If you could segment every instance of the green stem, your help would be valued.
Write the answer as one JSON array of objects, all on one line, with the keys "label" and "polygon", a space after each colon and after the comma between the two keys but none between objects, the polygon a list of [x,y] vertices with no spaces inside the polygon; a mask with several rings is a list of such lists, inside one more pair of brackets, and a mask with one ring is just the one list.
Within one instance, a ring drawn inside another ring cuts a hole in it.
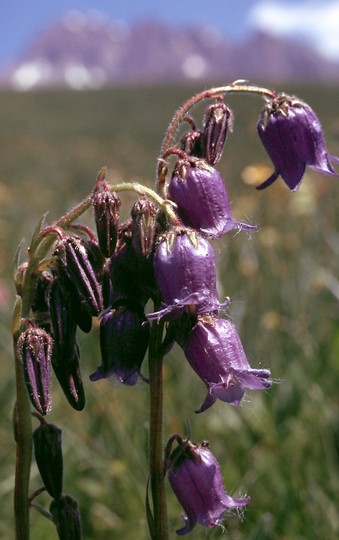
[{"label": "green stem", "polygon": [[29,540],[30,535],[29,520],[29,485],[32,450],[32,424],[30,403],[24,380],[22,364],[16,352],[16,338],[14,338],[16,385],[17,398],[15,416],[16,452],[16,468],[15,477],[14,504],[16,535],[16,540]]},{"label": "green stem", "polygon": [[149,352],[150,403],[150,474],[153,508],[154,528],[152,538],[159,540],[169,540],[168,531],[167,509],[165,487],[162,434],[163,426],[163,358],[159,353],[162,340],[164,323],[160,323],[154,322],[152,325]]}]

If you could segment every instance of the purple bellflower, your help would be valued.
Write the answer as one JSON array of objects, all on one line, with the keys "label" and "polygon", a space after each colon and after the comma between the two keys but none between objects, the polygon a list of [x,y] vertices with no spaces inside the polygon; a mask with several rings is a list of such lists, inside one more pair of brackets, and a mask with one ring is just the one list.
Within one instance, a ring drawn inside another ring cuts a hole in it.
[{"label": "purple bellflower", "polygon": [[237,509],[245,506],[251,502],[250,497],[232,498],[225,490],[222,475],[218,462],[210,450],[207,442],[197,445],[190,441],[179,439],[179,445],[172,452],[168,459],[168,476],[172,489],[186,513],[184,517],[185,526],[175,532],[179,535],[184,535],[190,532],[198,523],[209,529],[221,524],[222,517],[227,509]]},{"label": "purple bellflower", "polygon": [[274,173],[256,188],[260,190],[272,184],[280,175],[291,191],[298,191],[307,165],[316,171],[334,176],[338,176],[332,165],[330,160],[339,162],[339,158],[328,155],[325,141],[320,122],[314,111],[306,104],[299,101],[295,98],[282,94],[267,105],[262,114],[257,127],[258,134],[275,167]]},{"label": "purple bellflower", "polygon": [[174,320],[180,318],[185,309],[196,313],[213,311],[218,309],[223,305],[218,302],[217,294],[215,257],[213,249],[209,242],[193,231],[186,229],[172,230],[159,245],[154,256],[154,273],[162,298],[162,310],[147,315],[150,320],[165,317]]},{"label": "purple bellflower", "polygon": [[183,347],[186,358],[193,369],[208,387],[208,394],[197,413],[202,412],[212,406],[217,399],[229,403],[234,406],[238,406],[244,394],[246,389],[257,390],[270,388],[272,383],[270,370],[265,369],[252,369],[249,364],[236,329],[232,323],[225,319],[218,319],[210,316],[205,318],[201,317],[191,331]]},{"label": "purple bellflower", "polygon": [[194,167],[190,166],[186,167],[183,162],[179,162],[176,168],[176,171],[170,182],[168,192],[168,197],[177,204],[180,217],[184,224],[197,230],[202,234],[214,238],[216,238],[234,229],[253,229],[257,228],[235,220],[232,215],[230,204],[226,188],[222,179],[218,171],[202,160]]},{"label": "purple bellflower", "polygon": [[95,381],[113,376],[122,383],[130,386],[135,385],[139,378],[147,380],[140,372],[141,365],[148,347],[149,339],[149,324],[141,309],[138,307],[119,306],[118,308],[107,311],[102,314],[100,328],[100,342],[102,361],[102,365],[97,368],[96,372],[90,375],[90,380]]}]

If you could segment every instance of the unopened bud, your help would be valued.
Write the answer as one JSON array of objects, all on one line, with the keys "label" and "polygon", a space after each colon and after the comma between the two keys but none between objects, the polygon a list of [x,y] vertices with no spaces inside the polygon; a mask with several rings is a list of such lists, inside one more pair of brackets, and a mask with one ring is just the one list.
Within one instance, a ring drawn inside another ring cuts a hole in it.
[{"label": "unopened bud", "polygon": [[132,243],[135,251],[145,257],[147,257],[152,253],[154,246],[154,242],[156,230],[157,208],[154,203],[145,197],[140,197],[138,202],[133,205],[131,212],[133,223],[133,230]]},{"label": "unopened bud", "polygon": [[82,536],[81,529],[80,514],[77,501],[67,494],[51,502],[50,511],[51,512],[53,521],[56,526],[58,534],[60,540],[81,540]]},{"label": "unopened bud", "polygon": [[104,189],[103,191],[95,191],[93,195],[93,200],[94,214],[99,244],[101,251],[105,257],[109,258],[112,254],[114,252],[117,240],[119,221],[119,210],[121,203],[121,201],[116,194],[108,190]]},{"label": "unopened bud", "polygon": [[79,364],[79,349],[77,343],[75,342],[73,355],[69,357],[57,356],[55,353],[52,358],[52,364],[54,372],[65,395],[71,406],[76,410],[82,410],[85,405],[85,396]]},{"label": "unopened bud", "polygon": [[44,329],[37,327],[29,327],[20,334],[17,343],[17,349],[19,357],[22,361],[24,372],[24,377],[29,396],[32,404],[40,414],[45,415],[51,411],[51,366],[52,344],[52,338]]},{"label": "unopened bud", "polygon": [[81,303],[92,315],[96,316],[103,309],[102,292],[98,279],[91,263],[86,249],[81,239],[75,236],[71,236],[66,239],[60,240],[55,250],[54,255],[56,255],[62,271],[67,278],[72,284],[75,291],[78,295]]},{"label": "unopened bud", "polygon": [[213,165],[217,163],[221,158],[228,130],[232,128],[232,114],[229,108],[222,102],[218,102],[208,107],[205,113],[203,137],[204,153],[205,158],[208,164]]},{"label": "unopened bud", "polygon": [[46,423],[42,423],[33,433],[33,437],[35,456],[36,461],[42,480],[47,491],[53,498],[59,498],[62,492],[63,474],[63,461],[61,443],[61,430],[55,425]]}]

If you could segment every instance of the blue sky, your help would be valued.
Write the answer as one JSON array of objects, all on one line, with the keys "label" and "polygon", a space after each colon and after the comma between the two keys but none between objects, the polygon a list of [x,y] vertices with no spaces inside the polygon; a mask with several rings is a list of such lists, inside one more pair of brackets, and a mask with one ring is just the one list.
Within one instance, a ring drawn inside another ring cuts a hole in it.
[{"label": "blue sky", "polygon": [[0,67],[4,66],[9,60],[19,54],[37,31],[60,17],[71,9],[84,10],[93,9],[115,19],[121,19],[128,22],[144,18],[160,19],[175,25],[205,24],[213,26],[220,30],[226,38],[243,38],[249,30],[259,28],[283,37],[291,37],[308,40],[322,53],[333,58],[339,58],[339,0],[209,0],[135,0],[10,0],[0,0]]}]

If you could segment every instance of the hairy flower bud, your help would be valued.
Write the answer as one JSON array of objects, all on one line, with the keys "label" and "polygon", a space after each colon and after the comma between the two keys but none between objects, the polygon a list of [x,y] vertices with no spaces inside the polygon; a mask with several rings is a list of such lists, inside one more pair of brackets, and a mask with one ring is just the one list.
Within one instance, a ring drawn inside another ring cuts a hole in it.
[{"label": "hairy flower bud", "polygon": [[131,211],[132,221],[132,244],[135,252],[147,258],[153,251],[156,231],[157,206],[144,196],[141,196],[138,202],[134,204]]},{"label": "hairy flower bud", "polygon": [[121,203],[121,201],[119,197],[108,189],[94,191],[92,200],[99,244],[102,254],[107,258],[111,256],[115,249],[117,240],[119,221],[119,210]]},{"label": "hairy flower bud", "polygon": [[61,442],[61,438],[62,432],[58,427],[52,424],[42,423],[33,433],[33,437],[35,456],[36,461],[42,480],[47,491],[53,498],[59,498],[62,492],[63,478],[63,462]]},{"label": "hairy flower bud", "polygon": [[75,292],[78,296],[81,303],[92,315],[96,316],[103,308],[102,291],[95,271],[91,263],[86,249],[82,240],[75,236],[71,236],[66,239],[60,240],[54,252],[60,265],[61,270],[73,286]]},{"label": "hairy flower bud", "polygon": [[175,532],[179,535],[184,535],[190,532],[198,523],[207,528],[211,528],[221,524],[222,516],[226,510],[239,508],[243,507],[251,502],[250,497],[232,498],[225,490],[221,471],[218,462],[210,450],[207,441],[198,445],[180,438],[178,444],[169,457],[168,462],[168,476],[172,489],[186,513],[184,517],[185,526]]},{"label": "hairy flower bud", "polygon": [[30,326],[23,331],[20,335],[17,342],[17,351],[23,365],[24,377],[29,396],[32,404],[40,414],[45,415],[50,412],[52,407],[51,400],[51,367],[52,345],[52,338],[44,329],[34,326]]},{"label": "hairy flower bud", "polygon": [[217,163],[221,158],[227,134],[230,129],[232,129],[232,114],[229,108],[222,102],[218,102],[207,107],[205,114],[203,136],[203,140],[204,156],[208,164],[213,165]]},{"label": "hairy flower bud", "polygon": [[226,188],[222,179],[217,170],[203,163],[198,166],[194,167],[185,168],[185,175],[180,173],[180,162],[179,162],[174,175],[169,185],[168,193],[168,197],[177,204],[180,217],[184,224],[197,230],[202,234],[215,238],[220,236],[234,229],[255,229],[255,227],[246,224],[235,220],[232,215],[231,208]]},{"label": "hairy flower bud", "polygon": [[79,507],[77,501],[68,495],[64,495],[55,500],[53,500],[50,506],[50,511],[53,521],[56,526],[58,534],[60,540],[81,540],[82,536],[81,527]]},{"label": "hairy flower bud", "polygon": [[257,129],[260,138],[275,167],[274,173],[265,181],[259,185],[256,189],[264,189],[273,183],[280,175],[291,191],[297,191],[300,185],[307,165],[316,171],[338,177],[331,163],[331,160],[339,162],[339,158],[328,155],[325,141],[320,122],[314,111],[306,104],[299,101],[295,98],[282,94],[267,104],[260,118]]},{"label": "hairy flower bud", "polygon": [[271,373],[266,369],[252,369],[249,364],[236,329],[232,323],[225,319],[217,319],[213,317],[202,317],[192,329],[183,346],[184,353],[192,368],[205,383],[208,389],[208,394],[197,413],[202,412],[212,406],[217,399],[238,407],[246,389],[254,390],[267,389],[272,386]]},{"label": "hairy flower bud", "polygon": [[101,318],[100,333],[100,342],[102,361],[102,365],[89,377],[93,381],[112,376],[127,385],[135,385],[139,377],[145,380],[139,371],[147,349],[149,341],[149,325],[141,307],[135,306],[120,306],[104,313]]},{"label": "hairy flower bud", "polygon": [[162,309],[158,312],[147,315],[150,320],[168,316],[173,320],[180,317],[185,309],[196,313],[213,311],[221,307],[217,297],[215,255],[212,247],[209,242],[194,232],[187,229],[178,229],[168,233],[158,247],[154,257],[154,270],[156,279],[162,298]]}]

